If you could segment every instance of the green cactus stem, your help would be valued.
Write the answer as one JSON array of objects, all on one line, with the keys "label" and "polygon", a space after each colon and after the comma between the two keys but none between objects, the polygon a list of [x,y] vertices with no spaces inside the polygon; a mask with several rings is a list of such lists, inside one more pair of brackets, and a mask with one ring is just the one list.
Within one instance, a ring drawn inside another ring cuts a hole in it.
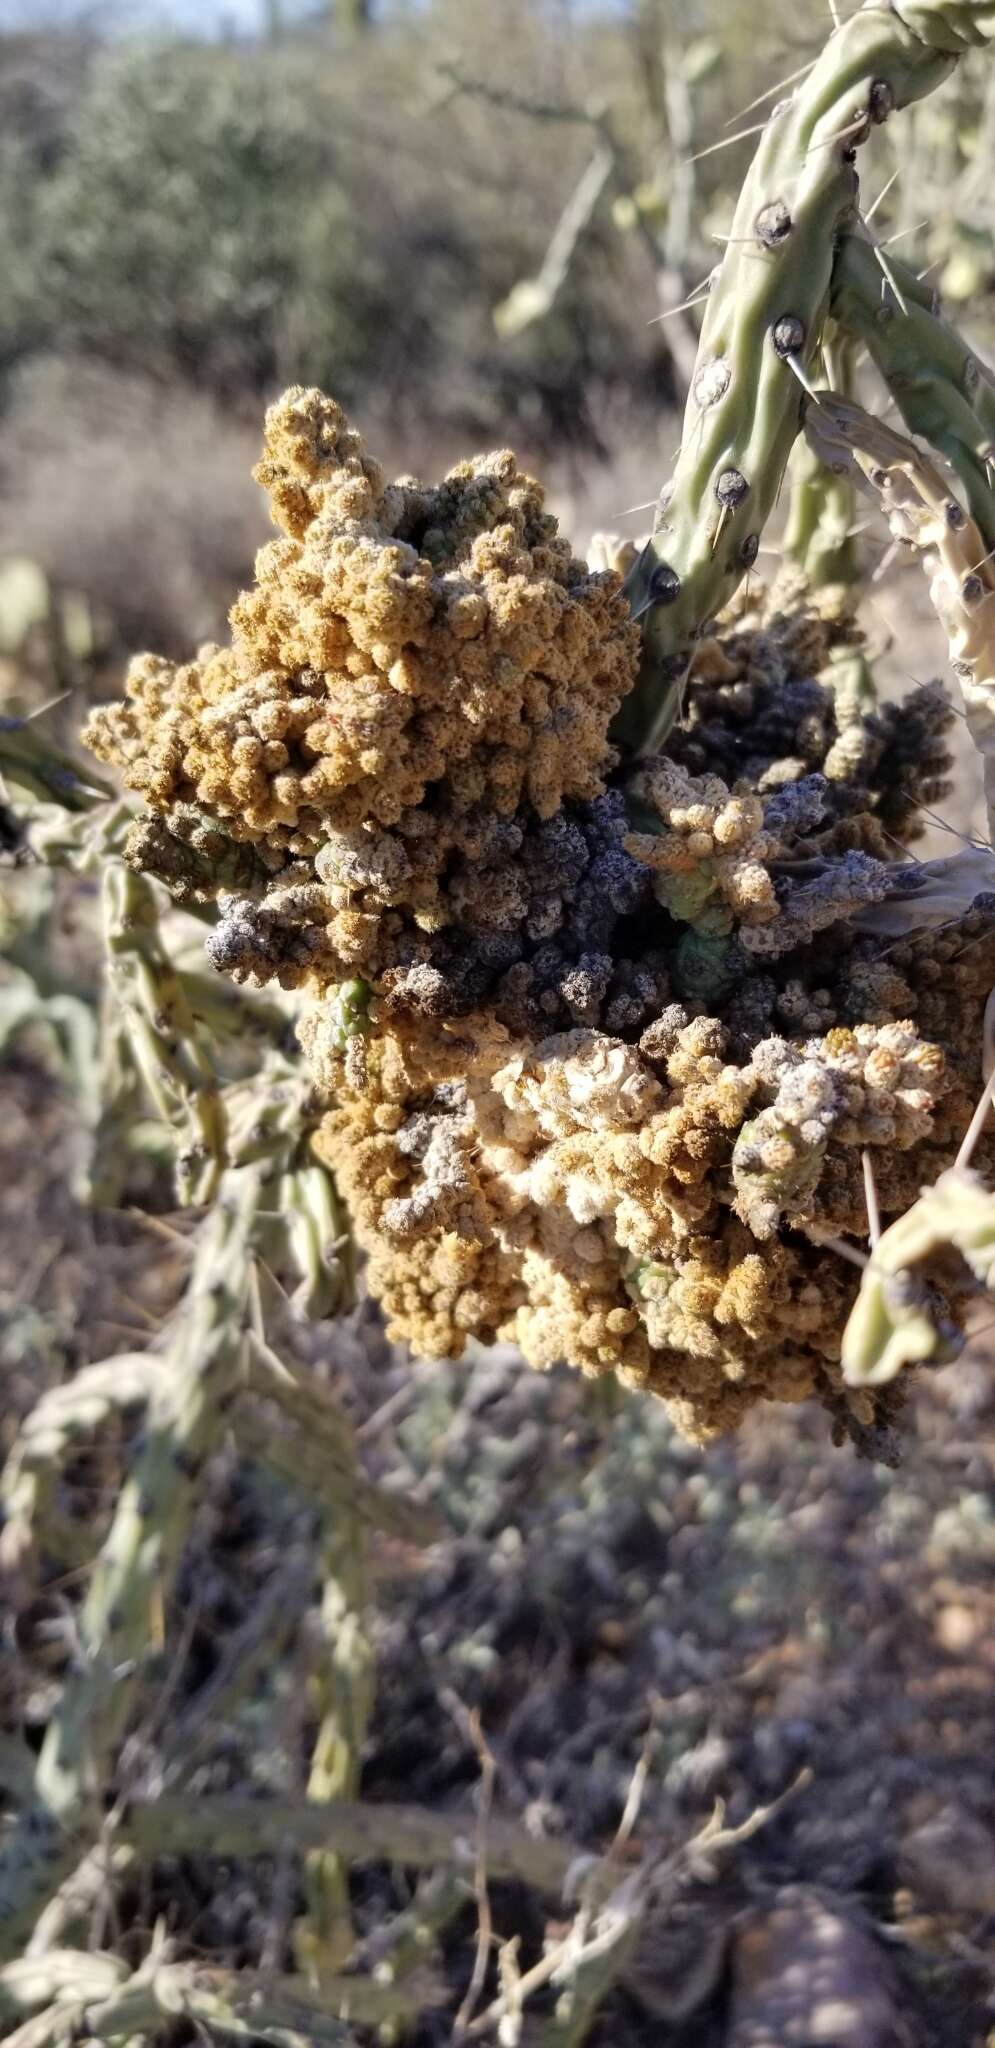
[{"label": "green cactus stem", "polygon": [[359,978],[339,984],[329,999],[331,1026],[333,1042],[338,1049],[343,1049],[351,1038],[369,1033],[369,1007],[372,991],[368,983]]},{"label": "green cactus stem", "polygon": [[318,1161],[304,1157],[281,1176],[276,1197],[287,1260],[301,1277],[293,1296],[294,1306],[311,1321],[347,1311],[354,1301],[354,1253],[347,1219],[342,1210],[331,1174]]},{"label": "green cactus stem", "polygon": [[422,1967],[433,1952],[439,1937],[472,1898],[472,1888],[465,1877],[460,1877],[451,1870],[443,1868],[420,1881],[408,1906],[372,1934],[364,1945],[362,1962],[374,1970],[378,1981],[388,1983],[400,1982]]},{"label": "green cactus stem", "polygon": [[681,934],[671,961],[671,976],[675,990],[681,997],[712,1005],[726,1000],[744,972],[743,954],[735,938],[692,926]]},{"label": "green cactus stem", "polygon": [[[790,473],[791,496],[783,543],[784,553],[800,566],[811,585],[855,585],[860,577],[859,557],[854,530],[857,520],[857,495],[851,476],[828,469],[814,454],[806,441],[800,437],[792,450]],[[827,325],[822,354],[828,383],[844,397],[856,396],[856,341],[833,323]]]},{"label": "green cactus stem", "polygon": [[[832,469],[819,459],[806,438],[797,438],[790,459],[791,498],[783,543],[784,554],[801,568],[812,588],[835,585],[854,590],[861,573],[856,531],[858,499],[852,476],[846,470]],[[841,718],[872,709],[877,698],[872,672],[862,647],[849,647],[844,642],[834,646],[820,680],[835,692]],[[828,324],[823,350],[824,365],[831,387],[849,399],[855,396],[858,342],[834,323]]]},{"label": "green cactus stem", "polygon": [[[396,1867],[428,1870],[455,1869],[473,1881],[475,1828],[473,1814],[435,1813],[407,1804],[338,1800],[322,1805],[306,1800],[260,1800],[224,1795],[192,1796],[166,1794],[155,1800],[134,1800],[120,1823],[119,1837],[145,1858],[164,1853],[248,1858],[280,1854],[290,1845],[300,1851],[334,1848],[354,1862],[387,1862]],[[488,1877],[496,1882],[507,1878],[531,1885],[543,1896],[559,1899],[582,1851],[565,1839],[531,1834],[525,1827],[491,1815],[487,1836]]]},{"label": "green cactus stem", "polygon": [[659,747],[676,717],[691,644],[704,623],[726,603],[755,559],[798,430],[803,384],[820,348],[830,296],[834,252],[840,233],[856,224],[858,184],[853,162],[855,150],[889,114],[929,93],[948,75],[961,52],[995,35],[995,6],[935,0],[889,6],[872,0],[839,26],[811,71],[772,113],[741,194],[726,250],[710,292],[674,476],[658,512],[656,528],[627,579],[633,614],[643,622],[643,661],[640,675],[615,724],[615,739],[632,751]]},{"label": "green cactus stem", "polygon": [[47,738],[39,716],[29,719],[0,716],[0,776],[40,802],[52,802],[73,813],[86,813],[113,794],[111,786],[98,774],[92,772]]},{"label": "green cactus stem", "polygon": [[995,376],[937,309],[937,294],[889,253],[888,264],[903,305],[883,277],[872,243],[860,234],[847,234],[841,241],[834,272],[832,300],[835,317],[864,343],[894,397],[909,431],[926,440],[947,459],[963,484],[970,511],[988,547],[995,547]]},{"label": "green cactus stem", "polygon": [[783,541],[784,554],[803,569],[809,581],[816,586],[836,584],[852,585],[857,581],[858,567],[852,531],[855,520],[855,493],[851,482],[828,471],[814,456],[810,448],[799,439],[792,452],[790,510]]}]

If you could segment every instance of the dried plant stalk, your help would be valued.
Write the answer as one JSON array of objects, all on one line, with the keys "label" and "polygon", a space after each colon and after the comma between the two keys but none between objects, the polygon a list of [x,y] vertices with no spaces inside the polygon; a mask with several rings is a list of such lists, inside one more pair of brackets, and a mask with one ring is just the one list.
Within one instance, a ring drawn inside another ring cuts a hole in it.
[{"label": "dried plant stalk", "polygon": [[176,1135],[176,1185],[180,1204],[202,1205],[214,1196],[225,1161],[225,1123],[222,1099],[209,1056],[204,1048],[180,977],[169,958],[159,934],[158,905],[153,887],[145,878],[120,862],[110,862],[105,869],[103,887],[104,929],[110,985],[123,1014],[138,1068],[154,1104]]},{"label": "dried plant stalk", "polygon": [[[317,1724],[307,1791],[309,1799],[319,1804],[358,1794],[365,1736],[374,1696],[374,1655],[369,1629],[369,1588],[365,1529],[356,1512],[326,1516],[320,1555],[322,1585],[308,1693]],[[348,1961],[356,1944],[349,1899],[348,1860],[333,1849],[314,1851],[306,1861],[307,1912],[297,1929],[296,1943],[299,1959],[309,1976],[320,1985]]]}]

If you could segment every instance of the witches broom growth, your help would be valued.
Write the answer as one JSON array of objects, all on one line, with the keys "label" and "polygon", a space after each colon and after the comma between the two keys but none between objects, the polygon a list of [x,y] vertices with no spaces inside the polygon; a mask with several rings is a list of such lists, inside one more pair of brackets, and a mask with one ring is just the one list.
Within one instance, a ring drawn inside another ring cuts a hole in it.
[{"label": "witches broom growth", "polygon": [[[532,1366],[563,1361],[655,1391],[694,1438],[730,1427],[757,1399],[819,1397],[862,1448],[888,1456],[901,1381],[847,1383],[840,1352],[859,1277],[846,1252],[867,1243],[867,1155],[885,1224],[952,1163],[978,1094],[983,1011],[995,977],[995,898],[900,860],[945,787],[948,703],[935,687],[878,711],[864,690],[832,688],[862,649],[852,590],[783,569],[767,592],[749,574],[805,413],[833,426],[811,445],[844,474],[840,418],[818,394],[830,319],[840,335],[867,262],[876,263],[888,320],[905,318],[901,292],[861,224],[856,151],[880,123],[943,80],[963,50],[995,34],[995,6],[928,4],[862,7],[770,120],[713,283],[675,476],[627,579],[579,561],[509,452],[463,462],[436,487],[386,479],[332,398],[296,387],[271,408],[258,470],[281,535],[260,552],[254,587],[233,606],[231,643],[178,667],[147,656],[132,666],[126,701],[95,713],[86,737],[143,803],[127,857],[186,902],[218,907],[207,954],[238,981],[300,991],[300,1043],[326,1109],[315,1143],[346,1199],[392,1334],[431,1356],[457,1356],[468,1339],[515,1341]],[[980,532],[986,475],[963,421],[973,390],[965,376],[957,425],[973,462],[967,495]],[[944,350],[936,378],[950,379],[950,330],[919,320],[920,348]],[[950,532],[965,524],[956,478],[943,476]],[[946,886],[954,913],[931,919],[922,906]],[[884,376],[900,349],[874,351]]]}]

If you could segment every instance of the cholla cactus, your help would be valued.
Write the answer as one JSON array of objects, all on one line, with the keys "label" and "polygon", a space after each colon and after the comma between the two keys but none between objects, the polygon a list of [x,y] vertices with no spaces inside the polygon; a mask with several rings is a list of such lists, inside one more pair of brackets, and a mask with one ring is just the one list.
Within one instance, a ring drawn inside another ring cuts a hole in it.
[{"label": "cholla cactus", "polygon": [[[410,778],[417,719],[404,746],[339,756],[329,813],[279,794],[284,769],[234,816],[233,764],[244,756],[236,706],[301,694],[289,651],[328,705],[349,705],[359,658],[326,650],[320,677],[307,648],[334,631],[315,594],[302,625],[285,594],[279,675],[272,637],[250,654],[241,622],[271,616],[271,552],[263,555],[261,592],[235,606],[235,653],[212,656],[203,671],[225,680],[216,704],[197,709],[186,670],[156,684],[154,731],[140,684],[133,704],[94,720],[97,742],[159,806],[160,836],[182,839],[193,804],[202,830],[250,841],[261,864],[252,893],[231,894],[223,862],[210,956],[242,978],[298,983],[305,998],[299,1036],[328,1107],[317,1144],[350,1205],[391,1330],[432,1356],[457,1353],[469,1337],[513,1339],[536,1366],[563,1359],[655,1389],[694,1436],[727,1426],[758,1396],[845,1398],[837,1357],[854,1281],[827,1240],[865,1228],[860,1148],[881,1148],[881,1196],[890,1214],[913,1198],[925,1168],[968,1112],[975,1076],[962,1066],[953,1015],[919,1036],[912,990],[892,976],[906,1004],[899,1023],[853,921],[903,879],[886,861],[888,733],[872,713],[854,713],[845,728],[819,676],[831,645],[856,636],[845,604],[813,605],[797,576],[761,608],[740,606],[698,650],[677,757],[646,760],[609,787],[608,721],[635,654],[613,577],[567,568],[571,587],[551,582],[549,566],[569,559],[546,522],[541,565],[511,550],[508,496],[490,457],[464,469],[450,493],[377,485],[381,503],[464,503],[489,478],[469,545],[498,623],[469,642],[503,688],[512,658],[502,622],[542,565],[543,601],[580,636],[585,757],[560,747],[560,707],[548,694],[540,707],[557,769],[540,800],[523,756],[457,719],[462,642],[446,640],[433,689],[450,705],[447,745],[416,787]],[[277,412],[281,514],[304,538],[277,544],[286,593],[319,524],[328,556],[343,547],[341,494],[370,492],[374,467],[335,409],[296,393]],[[391,604],[429,585],[465,593],[466,578],[439,568],[441,515],[391,573]],[[291,441],[284,421],[335,421],[333,480],[321,498],[311,440]],[[979,1015],[995,963],[993,919],[954,999]],[[371,644],[382,586],[368,577],[351,610],[350,645]],[[421,659],[415,611],[412,649],[369,671],[389,707],[390,673]],[[347,559],[382,566],[385,545],[348,531]],[[935,718],[920,723],[936,775]],[[533,705],[521,665],[507,685]]]},{"label": "cholla cactus", "polygon": [[[962,903],[940,928],[916,920],[908,873],[893,860],[945,786],[947,703],[935,687],[881,712],[869,704],[853,594],[843,583],[813,587],[797,568],[738,595],[803,415],[843,432],[811,383],[831,302],[838,231],[856,222],[855,148],[880,121],[944,77],[961,48],[995,30],[995,10],[925,3],[858,11],[769,124],[712,292],[671,501],[620,587],[624,558],[602,537],[593,570],[577,561],[510,454],[476,457],[433,489],[406,478],[390,485],[332,400],[296,388],[270,410],[260,478],[283,536],[260,553],[256,584],[232,609],[233,642],[177,669],[146,656],[132,669],[127,702],[93,717],[89,742],[148,806],[129,852],[184,900],[218,903],[208,956],[238,980],[301,990],[300,1042],[327,1109],[315,1144],[348,1200],[391,1331],[430,1355],[458,1355],[468,1338],[512,1340],[539,1367],[560,1359],[655,1390],[696,1438],[731,1425],[756,1398],[821,1396],[842,1428],[873,1448],[889,1393],[848,1392],[839,1349],[857,1278],[836,1247],[867,1232],[862,1152],[872,1154],[883,1218],[898,1216],[952,1159],[975,1094],[981,1017],[995,973],[992,900]],[[909,941],[883,957],[873,921],[892,906]],[[849,483],[854,443],[814,446]]]},{"label": "cholla cactus", "polygon": [[887,8],[868,0],[833,34],[820,58],[773,111],[738,201],[722,266],[714,273],[670,496],[629,583],[635,612],[644,621],[644,655],[640,680],[619,716],[618,735],[633,745],[660,744],[675,720],[691,642],[703,619],[726,602],[753,563],[798,430],[803,393],[819,353],[831,293],[837,240],[859,217],[856,151],[893,112],[936,88],[965,50],[995,36],[995,9],[982,0],[895,0]]}]

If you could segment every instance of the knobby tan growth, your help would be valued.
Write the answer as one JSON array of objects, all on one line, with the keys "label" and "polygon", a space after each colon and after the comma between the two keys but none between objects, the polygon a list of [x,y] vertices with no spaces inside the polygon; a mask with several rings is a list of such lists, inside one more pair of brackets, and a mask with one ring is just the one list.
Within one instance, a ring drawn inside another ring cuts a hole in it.
[{"label": "knobby tan growth", "polygon": [[[756,1399],[821,1397],[846,1409],[838,1367],[840,1338],[857,1277],[825,1239],[866,1230],[861,1148],[872,1147],[885,1210],[905,1207],[940,1154],[927,1142],[940,1104],[962,1123],[970,1096],[937,1047],[923,1044],[911,1024],[841,1028],[799,1046],[766,1038],[747,1062],[736,1062],[723,1024],[673,1005],[633,1044],[579,1028],[538,1042],[518,1040],[486,1014],[442,1026],[379,1024],[372,1039],[342,1042],[324,1005],[306,1013],[302,1034],[308,1057],[331,1100],[318,1148],[335,1170],[369,1252],[371,1285],[384,1305],[392,1333],[429,1355],[456,1356],[468,1339],[516,1341],[533,1367],[568,1359],[589,1373],[612,1372],[665,1398],[684,1432],[701,1439],[734,1425]],[[848,1416],[856,1427],[875,1421],[874,1404],[863,1394]]]},{"label": "knobby tan growth", "polygon": [[260,551],[256,584],[232,609],[233,643],[180,668],[146,657],[132,667],[126,703],[94,714],[90,742],[146,800],[130,855],[184,899],[219,903],[208,956],[235,978],[302,989],[301,1042],[328,1107],[317,1144],[346,1195],[391,1332],[429,1355],[458,1355],[468,1339],[514,1341],[538,1368],[560,1360],[655,1391],[693,1437],[731,1427],[757,1399],[819,1396],[862,1447],[882,1451],[896,1390],[846,1389],[838,1356],[857,1276],[835,1248],[841,1238],[867,1239],[863,1150],[871,1151],[882,1217],[900,1213],[952,1157],[976,1095],[980,1016],[995,973],[995,917],[990,900],[887,946],[860,926],[917,879],[893,860],[895,833],[915,837],[921,805],[942,791],[949,706],[935,688],[876,713],[828,683],[859,638],[844,591],[811,593],[795,573],[738,601],[699,642],[668,754],[618,763],[607,730],[636,672],[638,637],[614,570],[589,572],[557,534],[538,487],[506,452],[459,465],[438,487],[385,480],[331,399],[294,389],[270,411],[259,477],[284,536]]},{"label": "knobby tan growth", "polygon": [[206,647],[195,662],[179,667],[145,656],[131,667],[127,704],[95,713],[88,740],[159,813],[189,803],[224,821],[231,837],[260,845],[272,854],[307,855],[336,833],[376,827],[394,836],[371,865],[386,900],[419,902],[434,895],[417,812],[430,786],[439,833],[451,842],[478,807],[509,818],[523,800],[546,819],[566,798],[597,794],[612,756],[605,729],[633,679],[638,638],[612,573],[592,573],[572,554],[543,505],[543,492],[506,450],[459,464],[437,488],[403,478],[390,486],[333,399],[295,386],[267,414],[264,455],[255,472],[284,536],[260,550],[255,586],[233,606],[231,648]]}]

